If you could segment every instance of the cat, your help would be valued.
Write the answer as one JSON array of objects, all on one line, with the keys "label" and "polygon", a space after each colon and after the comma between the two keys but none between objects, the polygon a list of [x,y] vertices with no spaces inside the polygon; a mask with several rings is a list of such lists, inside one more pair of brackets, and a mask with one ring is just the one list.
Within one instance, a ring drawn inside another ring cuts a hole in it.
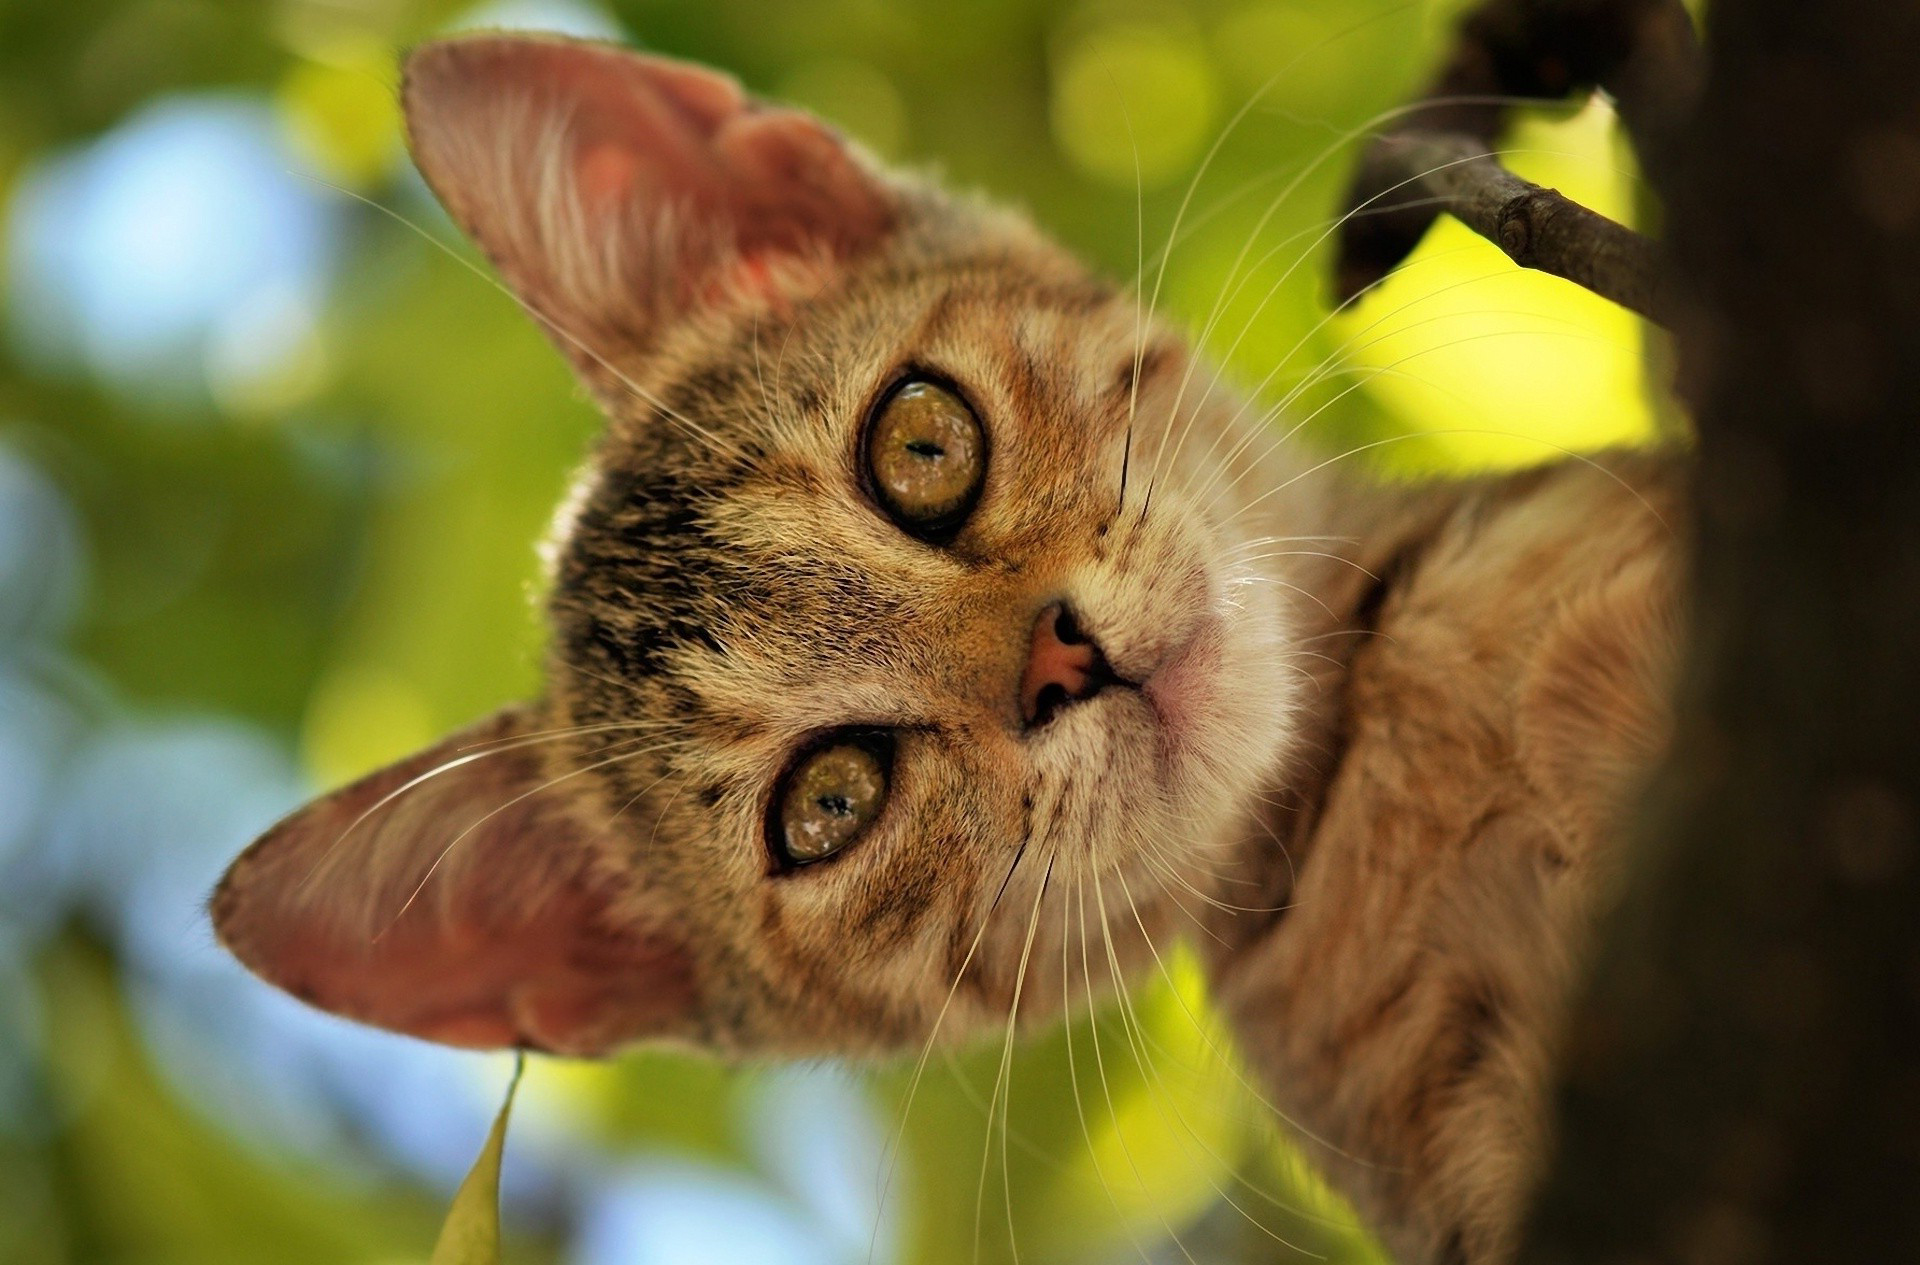
[{"label": "cat", "polygon": [[1671,454],[1614,453],[1498,478],[1402,485],[1372,481],[1268,422],[1125,289],[1096,277],[1017,214],[882,169],[811,116],[758,102],[716,71],[559,37],[471,34],[421,46],[406,59],[402,102],[418,168],[569,360],[608,421],[548,546],[552,639],[543,692],[297,811],[241,854],[210,899],[218,937],[248,968],[317,1008],[436,1042],[596,1057],[640,1041],[680,1041],[725,1054],[879,1056],[1051,1019],[1148,973],[1174,937],[1191,939],[1259,1084],[1402,1263],[1506,1262],[1548,1145],[1544,1094],[1587,931],[1608,899],[1631,791],[1664,742],[1678,626],[1683,460]]}]

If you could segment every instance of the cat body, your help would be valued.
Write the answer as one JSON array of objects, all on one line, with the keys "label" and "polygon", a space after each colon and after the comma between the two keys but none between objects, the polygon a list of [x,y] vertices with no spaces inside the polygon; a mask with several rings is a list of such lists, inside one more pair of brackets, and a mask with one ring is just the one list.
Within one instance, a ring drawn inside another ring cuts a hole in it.
[{"label": "cat body", "polygon": [[1669,685],[1678,644],[1676,524],[1683,522],[1681,461],[1656,454],[1613,454],[1487,481],[1406,491],[1359,487],[1349,493],[1371,503],[1344,522],[1370,524],[1355,558],[1381,579],[1325,576],[1320,591],[1336,602],[1363,583],[1377,613],[1335,623],[1358,633],[1332,688],[1321,753],[1307,748],[1289,790],[1323,785],[1322,798],[1264,820],[1243,845],[1254,855],[1271,854],[1274,834],[1287,840],[1288,856],[1268,865],[1261,904],[1283,908],[1266,927],[1251,931],[1244,916],[1217,920],[1212,983],[1251,1064],[1332,1177],[1402,1261],[1508,1261],[1527,1197],[1543,1169],[1553,1056],[1591,926],[1609,898],[1634,791],[1667,739]]},{"label": "cat body", "polygon": [[713,72],[574,41],[482,35],[431,44],[410,57],[405,97],[415,156],[430,183],[570,359],[609,421],[550,542],[552,643],[544,694],[320,800],[273,828],[235,862],[211,902],[221,940],[266,979],[334,1013],[449,1044],[597,1056],[646,1039],[751,1055],[884,1055],[1052,1021],[1155,969],[1171,939],[1194,931],[1252,1066],[1405,1261],[1502,1261],[1542,1148],[1541,1100],[1567,991],[1635,775],[1661,742],[1671,631],[1673,462],[1630,454],[1482,482],[1399,489],[1368,484],[1251,408],[1129,293],[1094,277],[1018,217],[881,171],[811,118],[754,102]]}]

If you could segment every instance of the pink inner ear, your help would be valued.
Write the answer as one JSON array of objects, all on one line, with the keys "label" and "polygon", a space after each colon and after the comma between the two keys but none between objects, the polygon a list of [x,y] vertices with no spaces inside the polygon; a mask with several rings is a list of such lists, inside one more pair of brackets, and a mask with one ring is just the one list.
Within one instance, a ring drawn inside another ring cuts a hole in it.
[{"label": "pink inner ear", "polygon": [[603,45],[555,38],[474,34],[425,45],[408,59],[404,97],[416,159],[435,190],[545,316],[629,332],[642,328],[646,318],[620,308],[648,295],[679,301],[709,293],[732,256],[843,258],[876,242],[894,223],[897,199],[824,125],[803,113],[767,107],[747,97],[733,80],[708,70]]},{"label": "pink inner ear", "polygon": [[624,882],[598,868],[559,786],[548,790],[533,747],[485,746],[526,732],[525,714],[516,709],[317,801],[276,826],[234,863],[213,899],[212,914],[223,942],[254,972],[324,1010],[430,1040],[469,1047],[524,1046],[591,1056],[670,1029],[687,1015],[694,993],[686,955],[642,913],[645,902]]},{"label": "pink inner ear", "polygon": [[578,181],[583,201],[591,212],[601,214],[625,204],[632,196],[642,167],[633,153],[617,145],[601,144],[583,152],[578,162]]}]

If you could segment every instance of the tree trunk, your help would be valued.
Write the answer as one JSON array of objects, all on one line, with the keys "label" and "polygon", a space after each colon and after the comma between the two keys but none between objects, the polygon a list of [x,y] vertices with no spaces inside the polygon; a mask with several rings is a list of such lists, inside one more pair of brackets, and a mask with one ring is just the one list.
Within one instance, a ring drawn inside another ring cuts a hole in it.
[{"label": "tree trunk", "polygon": [[1674,754],[1650,793],[1628,889],[1571,1037],[1558,1158],[1523,1258],[1532,1265],[1584,1262],[1794,1263],[1920,1261],[1920,7],[1911,0],[1716,0],[1707,18],[1710,74],[1692,131],[1677,144],[1667,227],[1677,282],[1676,343],[1700,438],[1695,629]]}]

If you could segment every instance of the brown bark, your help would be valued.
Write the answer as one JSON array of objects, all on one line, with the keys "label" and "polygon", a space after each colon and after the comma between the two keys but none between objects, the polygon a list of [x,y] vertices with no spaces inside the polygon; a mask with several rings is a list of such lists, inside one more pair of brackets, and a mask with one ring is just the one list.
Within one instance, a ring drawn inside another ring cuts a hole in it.
[{"label": "brown bark", "polygon": [[[1649,239],[1576,203],[1556,191],[1530,183],[1505,169],[1472,137],[1415,130],[1385,137],[1370,150],[1359,186],[1384,189],[1418,188],[1424,201],[1438,204],[1478,234],[1497,244],[1517,265],[1562,277],[1658,323],[1666,320],[1662,269],[1656,247]],[[1351,256],[1340,280],[1342,302],[1377,280],[1370,264]]]},{"label": "brown bark", "polygon": [[1675,751],[1650,796],[1628,891],[1574,1030],[1558,1157],[1523,1259],[1529,1262],[1698,1262],[1704,1265],[1920,1260],[1920,723],[1920,109],[1920,5],[1908,0],[1716,0],[1708,22],[1710,72],[1693,126],[1673,143],[1668,224],[1676,286],[1676,342],[1699,437],[1695,629]]},{"label": "brown bark", "polygon": [[1345,203],[1352,215],[1342,224],[1335,278],[1336,298],[1345,303],[1401,264],[1440,213],[1451,213],[1500,246],[1518,264],[1567,278],[1658,322],[1666,320],[1661,272],[1652,243],[1556,193],[1519,180],[1491,157],[1519,98],[1560,99],[1601,89],[1611,93],[1652,181],[1660,186],[1672,175],[1671,150],[1698,89],[1698,49],[1690,18],[1679,0],[1489,0],[1463,17],[1447,61],[1419,102],[1362,156]]}]

